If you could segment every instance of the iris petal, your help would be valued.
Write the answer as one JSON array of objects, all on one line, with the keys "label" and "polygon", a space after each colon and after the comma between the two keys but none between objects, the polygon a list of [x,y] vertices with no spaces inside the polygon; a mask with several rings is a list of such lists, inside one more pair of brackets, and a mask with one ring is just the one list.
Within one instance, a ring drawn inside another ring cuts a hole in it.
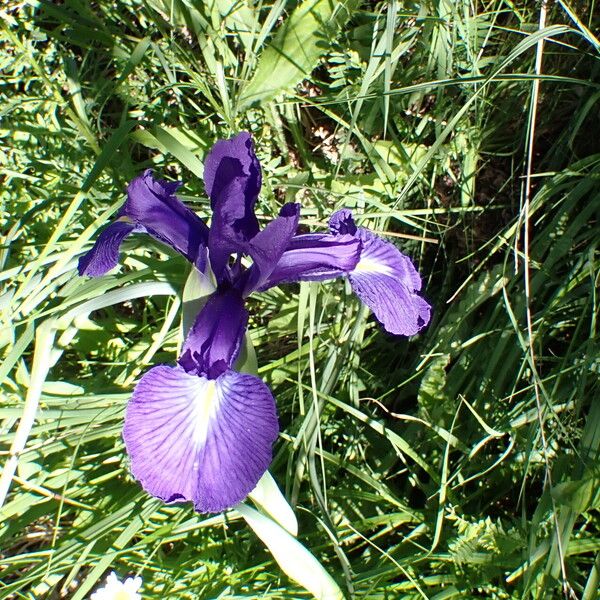
[{"label": "iris petal", "polygon": [[[211,229],[216,229],[215,234],[211,236],[211,240],[224,238],[230,241],[248,241],[258,232],[259,226],[254,212],[254,208],[261,185],[260,163],[254,153],[253,144],[249,133],[243,132],[232,139],[218,141],[212,148],[205,161],[204,181],[207,194],[210,198],[214,214]],[[211,246],[211,258],[213,252]]]},{"label": "iris petal", "polygon": [[295,233],[299,217],[299,205],[291,203],[284,206],[279,215],[260,232],[254,209],[261,183],[260,165],[254,153],[252,140],[249,133],[243,132],[232,139],[218,141],[211,150],[205,161],[205,187],[213,208],[213,216],[209,236],[211,266],[218,282],[222,283],[233,277],[227,266],[231,254],[245,254],[252,257],[255,267],[246,277],[246,292],[252,291],[264,283]]},{"label": "iris petal", "polygon": [[244,305],[244,301],[237,291],[231,289],[224,291],[218,291],[211,295],[207,302],[198,315],[184,343],[179,363],[186,371],[214,379],[231,367],[239,354],[248,321],[248,313]]},{"label": "iris petal", "polygon": [[130,232],[145,232],[178,251],[190,261],[201,271],[205,271],[206,261],[206,248],[208,241],[208,228],[201,219],[174,195],[181,183],[154,180],[150,170],[146,170],[143,174],[131,181],[127,190],[128,198],[119,211],[116,220],[102,231],[92,249],[80,259],[78,268],[80,275],[101,276],[118,264],[120,243]]},{"label": "iris petal", "polygon": [[330,228],[336,237],[354,236],[361,244],[360,260],[348,274],[352,289],[366,305],[370,308],[386,330],[392,334],[410,336],[419,332],[430,320],[431,306],[417,293],[421,288],[422,282],[419,274],[409,257],[403,254],[392,244],[385,241],[366,229],[356,227],[350,211],[346,209],[334,213],[330,220]]},{"label": "iris petal", "polygon": [[337,235],[343,235],[347,234],[352,235],[356,235],[357,228],[354,222],[351,211],[348,209],[342,209],[337,211],[330,217],[329,226],[331,233]]},{"label": "iris petal", "polygon": [[94,277],[102,276],[116,266],[119,260],[120,246],[125,237],[136,229],[136,224],[121,220],[116,220],[105,228],[100,234],[91,250],[79,258],[78,269],[79,275],[84,275]]},{"label": "iris petal", "polygon": [[395,278],[379,273],[352,273],[349,278],[353,290],[363,303],[369,307],[388,332],[392,334],[410,336],[415,335],[429,322],[431,308],[426,301],[415,293],[411,293],[405,285]]},{"label": "iris petal", "polygon": [[253,265],[246,287],[246,293],[262,288],[273,271],[293,238],[297,228],[300,214],[300,205],[296,203],[288,203],[283,206],[278,217],[272,221],[249,242],[247,252],[253,258]]},{"label": "iris petal", "polygon": [[346,274],[354,269],[359,260],[361,247],[360,241],[349,235],[310,234],[294,236],[266,282],[262,285],[261,289],[272,287],[281,283],[297,281],[318,281],[335,278]]},{"label": "iris petal", "polygon": [[357,228],[356,238],[360,240],[362,247],[359,261],[352,273],[359,274],[380,273],[397,279],[412,291],[420,291],[422,283],[420,276],[409,257],[401,253],[395,245],[385,241],[373,233],[364,228]]},{"label": "iris petal", "polygon": [[239,199],[238,210],[238,218],[253,210],[261,185],[261,174],[259,162],[255,154],[250,134],[246,132],[242,132],[233,138],[216,142],[207,156],[204,165],[204,183],[207,194],[211,200],[213,209],[222,191],[233,179],[240,178],[244,181],[244,197]]},{"label": "iris petal", "polygon": [[201,219],[175,196],[175,192],[181,184],[169,182],[162,180],[154,180],[150,170],[146,170],[142,175],[132,180],[128,187],[128,198],[118,215],[127,217],[137,224],[141,225],[149,234],[172,247],[203,271],[205,266],[205,251],[208,240],[208,228]]},{"label": "iris petal", "polygon": [[404,255],[392,244],[383,240],[366,229],[358,228],[356,237],[362,241],[362,248],[360,260],[354,269],[348,275],[353,290],[372,311],[387,331],[393,334],[409,336],[414,335],[430,321],[430,306],[424,299],[415,293],[421,288],[421,279],[410,259]]},{"label": "iris petal", "polygon": [[243,500],[256,485],[272,460],[272,446],[278,435],[278,424],[275,403],[269,388],[255,376],[227,371],[214,381],[188,374],[182,368],[161,365],[150,370],[140,380],[127,407],[123,435],[131,463],[131,471],[149,493],[166,502],[192,501],[199,512],[220,512]]},{"label": "iris petal", "polygon": [[248,227],[248,219],[242,218],[238,220],[236,211],[238,199],[244,195],[243,183],[240,179],[235,179],[221,190],[220,199],[214,210],[208,240],[211,268],[218,282],[226,280],[227,265],[231,254],[236,253],[247,253],[249,239],[258,231],[258,224],[256,220],[256,227]]}]

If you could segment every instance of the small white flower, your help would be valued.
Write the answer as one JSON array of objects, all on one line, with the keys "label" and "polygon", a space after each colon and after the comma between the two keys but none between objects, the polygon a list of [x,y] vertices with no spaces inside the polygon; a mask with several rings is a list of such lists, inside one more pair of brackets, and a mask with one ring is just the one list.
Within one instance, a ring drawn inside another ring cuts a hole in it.
[{"label": "small white flower", "polygon": [[142,596],[138,592],[142,584],[142,580],[140,576],[133,578],[129,577],[124,582],[120,582],[114,572],[111,572],[107,578],[105,586],[97,589],[91,596],[89,600],[142,600]]}]

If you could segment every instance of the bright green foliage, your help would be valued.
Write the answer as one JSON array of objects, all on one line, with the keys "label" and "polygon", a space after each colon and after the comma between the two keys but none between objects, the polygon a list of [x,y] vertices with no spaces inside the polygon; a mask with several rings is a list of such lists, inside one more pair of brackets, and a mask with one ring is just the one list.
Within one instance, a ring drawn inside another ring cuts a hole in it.
[{"label": "bright green foliage", "polygon": [[264,103],[275,98],[279,93],[289,91],[308,77],[317,65],[328,42],[327,32],[334,38],[341,26],[348,20],[351,11],[356,2],[333,2],[333,0],[307,0],[296,8],[290,16],[279,27],[272,42],[260,52],[255,71],[247,85],[241,91],[239,109],[256,102]]},{"label": "bright green foliage", "polygon": [[[141,235],[126,242],[121,268],[97,281],[76,277],[76,259],[123,200],[124,185],[145,167],[184,181],[183,197],[204,219],[210,215],[201,180],[203,156],[214,141],[245,128],[253,133],[265,175],[258,217],[271,218],[285,200],[302,201],[302,225],[318,230],[334,208],[351,207],[360,221],[386,235],[417,261],[435,317],[427,330],[412,340],[388,337],[339,281],[274,289],[253,298],[251,332],[260,371],[277,397],[282,429],[271,470],[299,517],[299,539],[320,560],[349,598],[531,598],[596,598],[600,582],[600,430],[598,317],[600,182],[600,64],[596,2],[549,3],[544,27],[539,26],[540,2],[424,2],[163,0],[43,1],[0,5],[0,151],[2,244],[0,248],[0,436],[6,500],[0,509],[0,598],[86,598],[110,570],[144,577],[143,598],[301,598],[309,595],[286,577],[239,514],[197,515],[187,506],[165,506],[147,496],[129,474],[120,432],[125,404],[138,377],[150,366],[176,360],[187,268],[184,260]],[[531,119],[534,65],[539,41],[544,40],[537,118]],[[533,174],[529,213],[524,215],[528,139],[533,139]]]}]

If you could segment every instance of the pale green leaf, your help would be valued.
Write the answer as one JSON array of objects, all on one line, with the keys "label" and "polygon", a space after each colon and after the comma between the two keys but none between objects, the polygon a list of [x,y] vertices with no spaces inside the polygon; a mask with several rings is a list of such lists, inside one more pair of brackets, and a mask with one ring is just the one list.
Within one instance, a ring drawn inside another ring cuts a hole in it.
[{"label": "pale green leaf", "polygon": [[186,281],[183,292],[182,325],[182,339],[185,337],[193,324],[198,314],[210,295],[216,290],[216,283],[209,269],[207,269],[209,274],[202,273],[193,267]]},{"label": "pale green leaf", "polygon": [[281,568],[289,577],[311,593],[318,600],[343,600],[343,594],[336,583],[319,562],[300,542],[272,520],[246,505],[240,504],[234,508],[239,512],[256,534],[266,545]]},{"label": "pale green leaf", "polygon": [[262,477],[255,488],[249,495],[252,501],[264,512],[274,520],[293,536],[297,536],[298,532],[298,523],[295,515],[291,507],[281,492],[276,482],[268,471]]}]

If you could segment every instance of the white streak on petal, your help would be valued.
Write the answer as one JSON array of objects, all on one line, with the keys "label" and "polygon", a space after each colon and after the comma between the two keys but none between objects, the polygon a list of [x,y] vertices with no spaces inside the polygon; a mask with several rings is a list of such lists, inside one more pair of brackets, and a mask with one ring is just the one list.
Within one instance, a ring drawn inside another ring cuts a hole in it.
[{"label": "white streak on petal", "polygon": [[353,272],[354,273],[358,272],[367,274],[370,273],[378,273],[388,275],[392,274],[392,269],[387,265],[383,263],[379,263],[372,259],[367,257],[360,259]]},{"label": "white streak on petal", "polygon": [[417,293],[421,287],[421,279],[410,258],[403,254],[392,244],[385,241],[366,229],[360,227],[356,234],[362,244],[361,256],[356,268],[348,274],[353,290],[366,305],[371,309],[387,331],[393,334],[411,336],[419,332],[430,321],[430,305]]},{"label": "white streak on petal", "polygon": [[203,379],[198,377],[199,382],[197,387],[196,394],[194,401],[194,412],[193,417],[195,422],[194,431],[194,440],[199,448],[204,445],[208,435],[208,431],[212,421],[216,416],[219,406],[219,398],[216,392],[216,388],[215,381]]}]

